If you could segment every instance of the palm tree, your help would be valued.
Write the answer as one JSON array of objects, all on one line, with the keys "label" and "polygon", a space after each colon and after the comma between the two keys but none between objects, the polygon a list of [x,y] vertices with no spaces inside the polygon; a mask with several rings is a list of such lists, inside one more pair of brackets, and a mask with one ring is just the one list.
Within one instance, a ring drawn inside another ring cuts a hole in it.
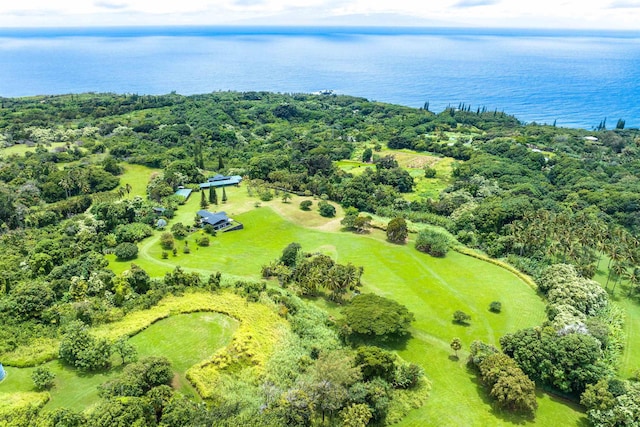
[{"label": "palm tree", "polygon": [[629,291],[628,296],[632,296],[632,295],[635,290],[640,288],[640,266],[635,266],[624,273],[624,279],[628,280],[629,286]]},{"label": "palm tree", "polygon": [[615,289],[620,279],[626,272],[626,266],[621,262],[615,262],[611,270],[614,274],[616,277],[612,291],[612,293],[615,293]]}]

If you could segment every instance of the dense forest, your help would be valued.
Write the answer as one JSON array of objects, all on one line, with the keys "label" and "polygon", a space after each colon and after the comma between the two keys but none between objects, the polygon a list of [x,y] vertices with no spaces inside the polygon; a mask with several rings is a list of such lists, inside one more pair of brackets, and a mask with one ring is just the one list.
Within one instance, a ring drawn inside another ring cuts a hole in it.
[{"label": "dense forest", "polygon": [[[393,299],[360,292],[361,266],[340,263],[325,254],[309,253],[293,242],[260,271],[263,282],[226,277],[224,271],[204,275],[178,267],[160,278],[133,264],[126,274],[114,274],[105,255],[135,262],[139,243],[158,231],[158,206],[167,225],[185,201],[174,194],[179,187],[193,189],[203,208],[226,201],[226,193],[200,191],[199,184],[215,173],[239,176],[257,202],[298,196],[316,200],[321,216],[334,217],[336,204],[344,208],[343,229],[364,235],[373,225],[385,229],[388,241],[403,245],[410,234],[416,234],[416,249],[441,258],[451,249],[484,254],[533,278],[546,305],[546,321],[538,326],[509,333],[499,339],[499,346],[474,341],[468,362],[499,408],[535,417],[537,385],[582,403],[593,426],[636,425],[640,422],[640,385],[615,375],[624,346],[623,317],[611,300],[610,291],[637,302],[640,296],[640,134],[619,121],[616,129],[570,129],[532,123],[526,124],[505,113],[460,104],[439,112],[379,103],[351,96],[222,92],[194,96],[86,94],[0,100],[0,244],[4,256],[0,260],[0,362],[7,366],[33,366],[57,358],[81,372],[98,372],[124,366],[118,377],[100,385],[100,403],[88,411],[24,409],[0,414],[0,424],[57,426],[86,425],[382,425],[400,420],[393,404],[412,397],[423,405],[428,382],[421,367],[397,357],[386,344],[409,340],[413,314]],[[291,326],[290,352],[278,351],[258,378],[240,378],[228,397],[207,398],[192,378],[200,397],[191,399],[172,388],[171,364],[164,358],[137,358],[125,340],[108,340],[91,335],[93,328],[118,322],[131,313],[151,309],[167,297],[196,291],[240,296],[249,302],[268,305]],[[127,165],[142,165],[159,171],[150,177],[144,197],[134,197],[123,174]],[[411,168],[400,165],[394,153],[418,153],[452,161],[449,175],[426,164]],[[169,257],[193,226],[176,222],[162,234],[163,257]],[[337,320],[308,301],[322,296],[341,310]],[[47,389],[49,372],[41,368],[36,386]],[[207,247],[216,232],[209,230],[196,244]],[[445,183],[429,194],[419,183]],[[345,161],[363,166],[357,174],[342,166]],[[604,288],[593,279],[600,272],[607,276]]]}]

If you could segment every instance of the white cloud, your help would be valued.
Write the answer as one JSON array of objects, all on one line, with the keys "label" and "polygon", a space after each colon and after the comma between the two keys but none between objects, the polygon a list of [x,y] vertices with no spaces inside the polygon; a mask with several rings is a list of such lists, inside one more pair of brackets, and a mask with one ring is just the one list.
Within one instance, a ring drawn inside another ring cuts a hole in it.
[{"label": "white cloud", "polygon": [[[632,29],[640,30],[640,0],[503,0],[442,0],[438,1],[392,0],[182,0],[173,2],[153,0],[96,0],[92,1],[60,0],[22,0],[18,2],[1,2],[0,7],[0,26],[8,27],[23,26],[132,25],[212,25],[238,22],[247,23],[255,22],[294,25],[326,22],[332,18],[354,16],[354,23],[358,22],[357,16],[389,16],[398,15],[412,18],[411,22],[419,22],[422,18],[427,26],[435,24],[469,26],[593,28]],[[390,18],[388,24],[407,22],[400,18],[396,21]]]}]

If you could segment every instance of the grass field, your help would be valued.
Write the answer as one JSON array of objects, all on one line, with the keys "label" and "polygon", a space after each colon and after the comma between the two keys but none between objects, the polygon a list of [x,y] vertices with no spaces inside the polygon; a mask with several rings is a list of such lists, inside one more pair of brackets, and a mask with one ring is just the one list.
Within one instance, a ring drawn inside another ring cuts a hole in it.
[{"label": "grass field", "polygon": [[[157,322],[130,339],[130,341],[136,348],[140,357],[152,356],[165,356],[170,360],[177,375],[174,385],[184,392],[197,395],[184,376],[188,368],[197,363],[205,360],[229,343],[237,326],[237,322],[224,315],[207,312],[200,312],[173,316]],[[80,410],[90,406],[98,400],[98,386],[121,372],[119,366],[106,373],[84,374],[64,366],[60,361],[56,360],[45,364],[56,376],[56,386],[50,390],[51,400],[46,404],[45,409],[64,407]],[[7,367],[7,379],[0,384],[0,392],[34,392],[31,377],[34,368],[13,368]],[[118,365],[118,359],[114,357],[113,364]]]},{"label": "grass field", "polygon": [[[622,378],[630,378],[636,371],[640,369],[640,301],[627,298],[628,289],[625,283],[619,284],[616,288],[615,292],[612,292],[613,286],[610,282],[609,289],[611,300],[625,311],[625,329],[626,343],[624,352],[620,361],[620,371],[619,373]],[[606,260],[602,260],[601,269],[596,275],[594,279],[604,286],[606,282],[608,271],[605,264]]]},{"label": "grass field", "polygon": [[[414,192],[404,196],[408,199],[413,200],[423,198],[423,197],[436,199],[442,190],[449,186],[452,182],[451,178],[452,168],[455,162],[454,158],[442,157],[419,153],[409,150],[396,150],[384,149],[376,153],[380,156],[393,155],[398,162],[399,166],[407,170],[414,179],[415,185]],[[369,163],[364,163],[358,160],[343,160],[335,163],[339,168],[354,175],[358,175],[364,172],[368,168],[375,168],[375,166]],[[425,165],[436,169],[436,178],[425,178],[424,173]]]},{"label": "grass field", "polygon": [[131,187],[131,192],[125,197],[132,198],[136,196],[140,196],[146,199],[146,188],[152,174],[160,172],[162,171],[159,169],[155,169],[140,165],[125,163],[127,164],[123,164],[125,171],[120,178],[121,187],[125,187],[128,183]]},{"label": "grass field", "polygon": [[[36,148],[36,145],[30,146],[23,144],[16,144],[9,147],[0,148],[0,154],[7,156],[14,154],[23,155],[28,152],[35,152]],[[54,142],[49,146],[45,147],[48,151],[52,151],[56,148],[60,147],[64,147],[67,143],[63,142]]]},{"label": "grass field", "polygon": [[[239,188],[228,191],[230,202],[222,207],[233,217],[245,225],[244,230],[220,234],[213,239],[210,247],[194,249],[195,243],[191,244],[192,252],[163,260],[157,234],[143,243],[138,259],[133,261],[157,277],[179,265],[186,269],[207,273],[218,271],[234,276],[258,278],[261,266],[278,257],[285,246],[294,241],[300,243],[305,251],[326,253],[343,263],[349,262],[364,266],[364,290],[387,296],[405,304],[416,316],[412,338],[403,346],[394,348],[403,358],[422,365],[433,384],[429,402],[422,408],[413,412],[400,425],[456,425],[473,426],[527,424],[529,420],[495,413],[483,389],[478,385],[474,375],[467,371],[464,363],[465,351],[473,340],[477,339],[496,344],[502,334],[538,324],[544,319],[544,304],[534,290],[509,272],[497,266],[451,251],[446,258],[439,259],[417,252],[412,243],[402,246],[386,243],[383,232],[376,230],[367,235],[357,235],[339,231],[339,219],[328,220],[318,216],[316,212],[303,212],[297,207],[301,198],[296,197],[287,205],[276,199],[255,209],[253,200]],[[555,427],[560,419],[565,426],[579,426],[585,418],[579,410],[546,394],[540,394],[540,408],[534,425]],[[198,208],[197,197],[179,210],[177,219],[191,219]],[[452,323],[452,313],[461,309],[473,317],[468,328]],[[452,360],[449,342],[456,336],[461,338],[464,347],[459,360]],[[495,300],[502,301],[503,313],[495,314],[488,311],[489,303]],[[339,316],[339,307],[317,299],[318,304]],[[115,272],[127,269],[130,264],[110,261]],[[195,242],[191,235],[187,240]]]}]

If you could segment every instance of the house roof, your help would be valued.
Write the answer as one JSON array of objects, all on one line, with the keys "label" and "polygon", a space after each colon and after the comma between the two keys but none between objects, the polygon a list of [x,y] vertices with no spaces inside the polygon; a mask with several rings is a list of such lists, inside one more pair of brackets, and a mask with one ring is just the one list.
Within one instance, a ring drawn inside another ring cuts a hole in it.
[{"label": "house roof", "polygon": [[216,187],[221,187],[239,184],[242,180],[242,177],[238,175],[230,176],[225,176],[218,174],[213,177],[209,178],[207,182],[200,184],[200,188],[205,189],[203,188]]},{"label": "house roof", "polygon": [[186,199],[189,197],[192,191],[193,190],[189,189],[181,188],[183,189],[178,189],[175,193],[175,195],[181,196],[185,198]]},{"label": "house roof", "polygon": [[207,223],[213,225],[222,221],[228,221],[229,219],[224,211],[214,213],[204,210],[200,210],[196,213]]}]

